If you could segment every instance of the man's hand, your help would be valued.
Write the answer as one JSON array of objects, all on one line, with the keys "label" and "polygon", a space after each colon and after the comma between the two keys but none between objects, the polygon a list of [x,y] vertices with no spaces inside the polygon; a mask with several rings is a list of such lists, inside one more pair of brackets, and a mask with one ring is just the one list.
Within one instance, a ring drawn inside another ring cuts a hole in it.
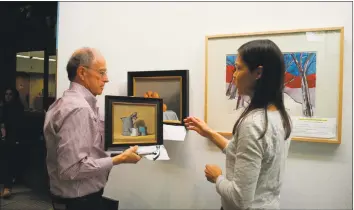
[{"label": "man's hand", "polygon": [[[156,92],[148,91],[144,93],[144,97],[147,98],[160,98],[159,94]],[[163,104],[163,112],[166,112],[167,110],[167,105],[165,104]]]},{"label": "man's hand", "polygon": [[156,92],[150,91],[148,91],[144,93],[144,97],[147,98],[159,98],[160,97],[158,93]]},{"label": "man's hand", "polygon": [[123,163],[136,163],[140,161],[141,160],[141,156],[137,155],[136,150],[137,152],[138,146],[134,146],[126,150],[121,154],[114,157],[113,158],[113,164],[116,165]]},{"label": "man's hand", "polygon": [[124,161],[124,163],[138,163],[136,162],[140,161],[141,157],[142,156],[140,156],[136,153],[138,148],[138,146],[133,146],[135,147],[132,147],[124,151],[124,152],[121,154],[125,156]]},{"label": "man's hand", "polygon": [[206,165],[205,170],[205,175],[208,181],[214,183],[216,183],[217,178],[221,175],[222,175],[222,171],[220,167],[216,165],[208,165],[210,164]]}]

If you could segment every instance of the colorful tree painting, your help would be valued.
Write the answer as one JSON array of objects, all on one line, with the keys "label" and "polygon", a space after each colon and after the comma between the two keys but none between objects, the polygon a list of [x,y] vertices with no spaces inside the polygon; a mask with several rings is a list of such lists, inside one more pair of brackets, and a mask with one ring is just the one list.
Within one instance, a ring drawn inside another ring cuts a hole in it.
[{"label": "colorful tree painting", "polygon": [[[284,89],[284,94],[287,94],[294,102],[302,105],[302,115],[308,117],[314,116],[315,99],[316,77],[316,53],[312,52],[293,52],[291,53],[284,53],[285,68]],[[238,96],[236,87],[233,83],[233,74],[235,70],[235,62],[237,58],[237,55],[226,55],[226,94],[229,100],[237,100],[236,109],[243,107],[246,105],[245,101],[242,97]]]},{"label": "colorful tree painting", "polygon": [[284,53],[284,57],[286,70],[284,82],[284,93],[288,95],[297,103],[302,104],[302,115],[308,117],[312,117],[314,114],[313,108],[315,107],[315,99],[316,77],[316,52],[295,52],[293,53]]},{"label": "colorful tree painting", "polygon": [[229,99],[235,99],[236,97],[237,91],[236,86],[232,83],[234,83],[233,79],[233,75],[235,70],[235,62],[237,58],[237,55],[227,55],[226,58],[226,86],[227,84],[226,96],[229,96]]}]

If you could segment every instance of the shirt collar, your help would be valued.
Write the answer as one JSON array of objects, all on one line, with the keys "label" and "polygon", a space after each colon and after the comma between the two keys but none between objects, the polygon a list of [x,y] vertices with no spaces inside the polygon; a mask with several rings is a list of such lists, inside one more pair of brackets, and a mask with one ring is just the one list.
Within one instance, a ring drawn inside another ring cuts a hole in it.
[{"label": "shirt collar", "polygon": [[80,94],[84,96],[85,100],[88,102],[92,109],[96,111],[97,107],[96,108],[97,101],[96,97],[86,88],[82,85],[75,82],[71,82],[70,84],[70,88],[68,89],[76,91]]}]

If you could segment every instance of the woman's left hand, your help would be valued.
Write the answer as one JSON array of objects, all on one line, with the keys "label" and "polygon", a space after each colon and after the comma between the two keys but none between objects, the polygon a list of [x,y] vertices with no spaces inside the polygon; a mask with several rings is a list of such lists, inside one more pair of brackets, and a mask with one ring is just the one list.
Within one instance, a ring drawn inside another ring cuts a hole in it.
[{"label": "woman's left hand", "polygon": [[220,167],[216,165],[213,165],[207,164],[205,168],[205,175],[208,181],[214,183],[216,183],[217,178],[221,175],[222,175],[222,171]]}]

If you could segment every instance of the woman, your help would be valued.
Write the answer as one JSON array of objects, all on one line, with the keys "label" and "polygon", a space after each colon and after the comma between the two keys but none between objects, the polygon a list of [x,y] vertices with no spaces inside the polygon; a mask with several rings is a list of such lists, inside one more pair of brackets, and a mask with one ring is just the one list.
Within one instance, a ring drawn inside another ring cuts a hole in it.
[{"label": "woman", "polygon": [[285,110],[283,99],[283,85],[285,69],[283,56],[276,44],[269,40],[255,40],[242,45],[238,50],[238,57],[235,64],[236,68],[234,75],[234,80],[240,95],[248,95],[251,99],[250,103],[236,122],[233,129],[233,139],[229,141],[208,127],[206,123],[195,117],[189,117],[184,120],[186,126],[188,130],[193,130],[214,142],[226,155],[226,174],[224,176],[220,167],[213,165],[206,165],[205,171],[205,175],[208,181],[216,184],[216,190],[221,197],[222,209],[226,210],[245,209],[279,209],[279,200],[287,154],[290,143],[289,137],[291,132],[291,121]]},{"label": "woman", "polygon": [[0,197],[7,198],[11,196],[11,191],[13,183],[14,177],[15,179],[16,171],[19,166],[16,160],[19,158],[19,143],[21,139],[20,135],[22,127],[21,126],[23,121],[24,109],[19,96],[19,92],[14,88],[7,88],[5,91],[2,119],[3,127],[2,131],[5,135],[4,141],[4,147],[5,155],[4,153],[5,165],[5,170],[1,170],[5,173],[4,182],[4,189],[2,193]]},{"label": "woman", "polygon": [[5,131],[5,127],[3,121],[3,104],[4,104],[1,98],[0,101],[0,134],[1,140],[3,140],[4,142],[6,133]]}]

